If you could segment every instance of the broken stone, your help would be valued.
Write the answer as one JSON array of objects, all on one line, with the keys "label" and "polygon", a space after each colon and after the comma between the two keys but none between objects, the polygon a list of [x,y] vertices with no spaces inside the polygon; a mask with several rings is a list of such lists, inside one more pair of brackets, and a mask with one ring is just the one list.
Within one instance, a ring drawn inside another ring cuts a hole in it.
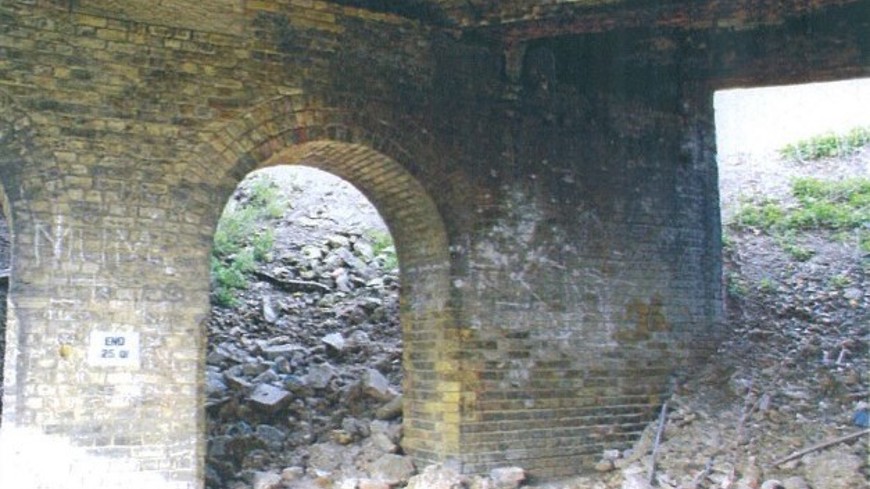
[{"label": "broken stone", "polygon": [[254,389],[249,398],[254,405],[269,412],[274,412],[286,406],[289,402],[291,397],[291,393],[283,389],[267,384],[260,384]]},{"label": "broken stone", "polygon": [[863,463],[860,457],[841,448],[823,452],[813,456],[806,456],[802,459],[805,466],[805,476],[810,486],[815,488],[836,489],[852,489],[860,487],[865,483],[861,474],[860,469]]},{"label": "broken stone", "polygon": [[808,483],[801,477],[797,476],[793,476],[785,479],[782,483],[785,489],[810,489]]},{"label": "broken stone", "polygon": [[281,379],[278,374],[271,370],[266,370],[253,379],[253,384],[273,383]]},{"label": "broken stone", "polygon": [[324,343],[338,352],[341,352],[345,347],[346,342],[344,338],[341,333],[336,332],[328,335],[322,338],[322,342]]},{"label": "broken stone", "polygon": [[266,322],[270,324],[275,324],[279,316],[278,313],[274,307],[270,296],[264,296],[262,300],[262,309],[263,317]]},{"label": "broken stone", "polygon": [[254,473],[252,480],[252,489],[283,489],[283,482],[281,476],[277,474],[269,472],[258,472],[260,471]]},{"label": "broken stone", "polygon": [[371,440],[374,446],[379,450],[386,453],[394,453],[399,450],[397,446],[385,433],[372,433]]},{"label": "broken stone", "polygon": [[305,348],[294,344],[278,344],[276,345],[265,345],[260,347],[261,354],[267,359],[273,361],[279,357],[283,356],[288,359],[295,352],[305,352]]},{"label": "broken stone", "polygon": [[622,470],[623,480],[621,487],[621,489],[653,489],[647,479],[647,471],[643,467],[636,465],[632,465]]},{"label": "broken stone", "polygon": [[333,249],[338,248],[346,248],[350,246],[350,241],[348,237],[341,235],[333,235],[328,237],[326,241],[328,246]]},{"label": "broken stone", "polygon": [[516,489],[525,479],[525,472],[522,468],[516,467],[505,467],[492,469],[489,476],[494,484],[495,489]]},{"label": "broken stone", "polygon": [[324,473],[329,473],[338,468],[342,461],[342,456],[343,448],[339,445],[333,442],[327,442],[325,443],[319,443],[312,446],[309,451],[309,458],[308,465],[310,469]]},{"label": "broken stone", "polygon": [[353,250],[363,261],[369,262],[373,259],[374,255],[373,248],[370,244],[364,241],[358,240],[353,244]]},{"label": "broken stone", "polygon": [[382,401],[390,401],[396,396],[396,392],[391,388],[388,380],[378,371],[374,369],[369,368],[364,371],[362,378],[363,389],[366,394],[375,399]]},{"label": "broken stone", "polygon": [[357,489],[390,489],[391,485],[386,482],[372,479],[365,478],[361,479],[357,482]]},{"label": "broken stone", "polygon": [[415,472],[415,468],[410,457],[387,453],[369,465],[369,471],[373,479],[384,481],[391,485],[407,482]]},{"label": "broken stone", "polygon": [[617,449],[607,449],[603,451],[602,459],[609,460],[613,461],[621,458],[621,451]]},{"label": "broken stone", "polygon": [[343,445],[347,445],[353,442],[354,439],[353,436],[346,431],[342,429],[338,430],[332,430],[330,437],[337,443]]},{"label": "broken stone", "polygon": [[227,385],[223,381],[223,376],[220,372],[210,369],[206,369],[206,384],[205,389],[207,397],[222,397],[227,393],[228,389]]},{"label": "broken stone", "polygon": [[336,375],[335,369],[328,363],[321,364],[313,365],[309,368],[309,371],[304,380],[307,385],[315,389],[325,389],[330,383]]},{"label": "broken stone", "polygon": [[279,451],[283,448],[283,444],[286,439],[286,434],[281,430],[270,425],[258,425],[255,431],[255,436],[261,441],[270,449],[274,451]]},{"label": "broken stone", "polygon": [[403,409],[402,395],[398,395],[387,403],[376,410],[375,415],[379,420],[390,420],[402,415]]},{"label": "broken stone", "polygon": [[291,483],[299,479],[304,476],[305,471],[303,467],[295,466],[284,468],[284,470],[281,473],[281,477],[285,484]]},{"label": "broken stone", "polygon": [[765,481],[761,484],[760,489],[785,489],[784,485],[780,480],[770,479]]},{"label": "broken stone", "polygon": [[466,479],[452,463],[446,463],[427,466],[421,474],[414,476],[410,478],[406,489],[460,489],[464,487],[466,483]]}]

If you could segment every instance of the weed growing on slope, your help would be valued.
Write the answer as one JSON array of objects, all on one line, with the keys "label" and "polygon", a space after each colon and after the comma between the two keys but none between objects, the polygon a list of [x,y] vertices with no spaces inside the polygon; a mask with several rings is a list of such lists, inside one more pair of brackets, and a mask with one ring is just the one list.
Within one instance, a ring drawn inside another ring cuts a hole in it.
[{"label": "weed growing on slope", "polygon": [[822,158],[846,156],[855,152],[863,146],[870,144],[870,127],[858,127],[844,134],[829,133],[802,140],[786,146],[779,150],[780,156],[787,159],[799,161],[817,160]]},{"label": "weed growing on slope", "polygon": [[260,176],[241,188],[236,194],[236,200],[226,207],[215,232],[211,261],[212,299],[215,304],[228,307],[236,304],[233,290],[246,288],[248,284],[247,274],[254,270],[257,262],[266,261],[274,244],[274,232],[266,225],[271,221],[281,217],[288,205],[278,186],[270,178]]},{"label": "weed growing on slope", "polygon": [[387,270],[393,270],[397,269],[399,265],[393,239],[389,233],[380,231],[371,231],[369,237],[372,242],[372,247],[374,255],[382,261],[383,268]]},{"label": "weed growing on slope", "polygon": [[855,178],[839,181],[827,181],[814,178],[801,178],[793,181],[791,185],[791,193],[795,200],[794,204],[786,205],[774,199],[748,200],[740,205],[732,223],[732,227],[769,233],[777,238],[783,249],[800,261],[804,261],[812,257],[812,251],[795,244],[795,233],[813,230],[828,230],[842,233],[853,233],[857,236],[859,245],[863,251],[870,252],[870,178]]}]

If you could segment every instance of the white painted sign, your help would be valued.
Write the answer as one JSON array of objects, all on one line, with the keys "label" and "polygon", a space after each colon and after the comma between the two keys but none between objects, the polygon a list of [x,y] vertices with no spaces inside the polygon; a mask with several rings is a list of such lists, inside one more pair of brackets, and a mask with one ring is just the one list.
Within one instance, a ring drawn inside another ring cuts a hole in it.
[{"label": "white painted sign", "polygon": [[92,331],[90,337],[90,343],[88,353],[88,361],[92,366],[111,367],[125,367],[135,369],[140,368],[140,338],[138,332],[118,332]]}]

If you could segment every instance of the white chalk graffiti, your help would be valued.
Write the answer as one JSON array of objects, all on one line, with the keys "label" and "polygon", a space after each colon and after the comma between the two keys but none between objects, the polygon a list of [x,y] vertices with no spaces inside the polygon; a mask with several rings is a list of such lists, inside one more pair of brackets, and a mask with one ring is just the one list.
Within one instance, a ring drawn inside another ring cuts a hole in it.
[{"label": "white chalk graffiti", "polygon": [[39,266],[46,264],[57,265],[61,263],[92,263],[102,266],[118,266],[124,263],[140,261],[158,265],[165,264],[165,258],[156,252],[156,240],[150,231],[114,228],[105,228],[97,231],[81,226],[65,225],[63,216],[57,216],[54,223],[36,222],[34,226],[33,251],[36,262]]}]

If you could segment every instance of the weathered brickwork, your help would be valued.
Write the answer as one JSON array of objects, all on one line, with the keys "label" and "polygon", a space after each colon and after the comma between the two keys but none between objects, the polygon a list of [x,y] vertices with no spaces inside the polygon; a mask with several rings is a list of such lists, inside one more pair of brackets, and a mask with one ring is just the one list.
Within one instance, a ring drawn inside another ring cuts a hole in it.
[{"label": "weathered brickwork", "polygon": [[[217,219],[232,190],[252,170],[278,164],[310,165],[333,173],[360,187],[382,214],[396,239],[402,273],[401,315],[406,383],[404,448],[422,463],[457,458],[469,472],[511,463],[545,478],[580,471],[602,448],[627,444],[651,418],[674,377],[711,351],[721,314],[720,248],[711,91],[741,83],[778,83],[870,74],[869,20],[861,2],[761,3],[734,9],[707,2],[694,19],[722,16],[721,23],[686,22],[676,5],[662,10],[648,26],[631,21],[650,12],[613,6],[581,11],[560,33],[558,23],[489,25],[482,19],[525,15],[524,1],[500,12],[493,2],[476,22],[457,14],[458,2],[434,2],[412,19],[358,8],[365,2],[308,0],[206,1],[12,0],[0,3],[0,182],[12,238],[0,456],[0,487],[107,487],[198,488],[203,482],[204,439],[203,414],[204,322],[209,306],[208,256]],[[57,462],[34,471],[33,457],[47,453]],[[116,348],[118,338],[139,342],[130,351]],[[99,333],[113,338],[93,351]]]}]

